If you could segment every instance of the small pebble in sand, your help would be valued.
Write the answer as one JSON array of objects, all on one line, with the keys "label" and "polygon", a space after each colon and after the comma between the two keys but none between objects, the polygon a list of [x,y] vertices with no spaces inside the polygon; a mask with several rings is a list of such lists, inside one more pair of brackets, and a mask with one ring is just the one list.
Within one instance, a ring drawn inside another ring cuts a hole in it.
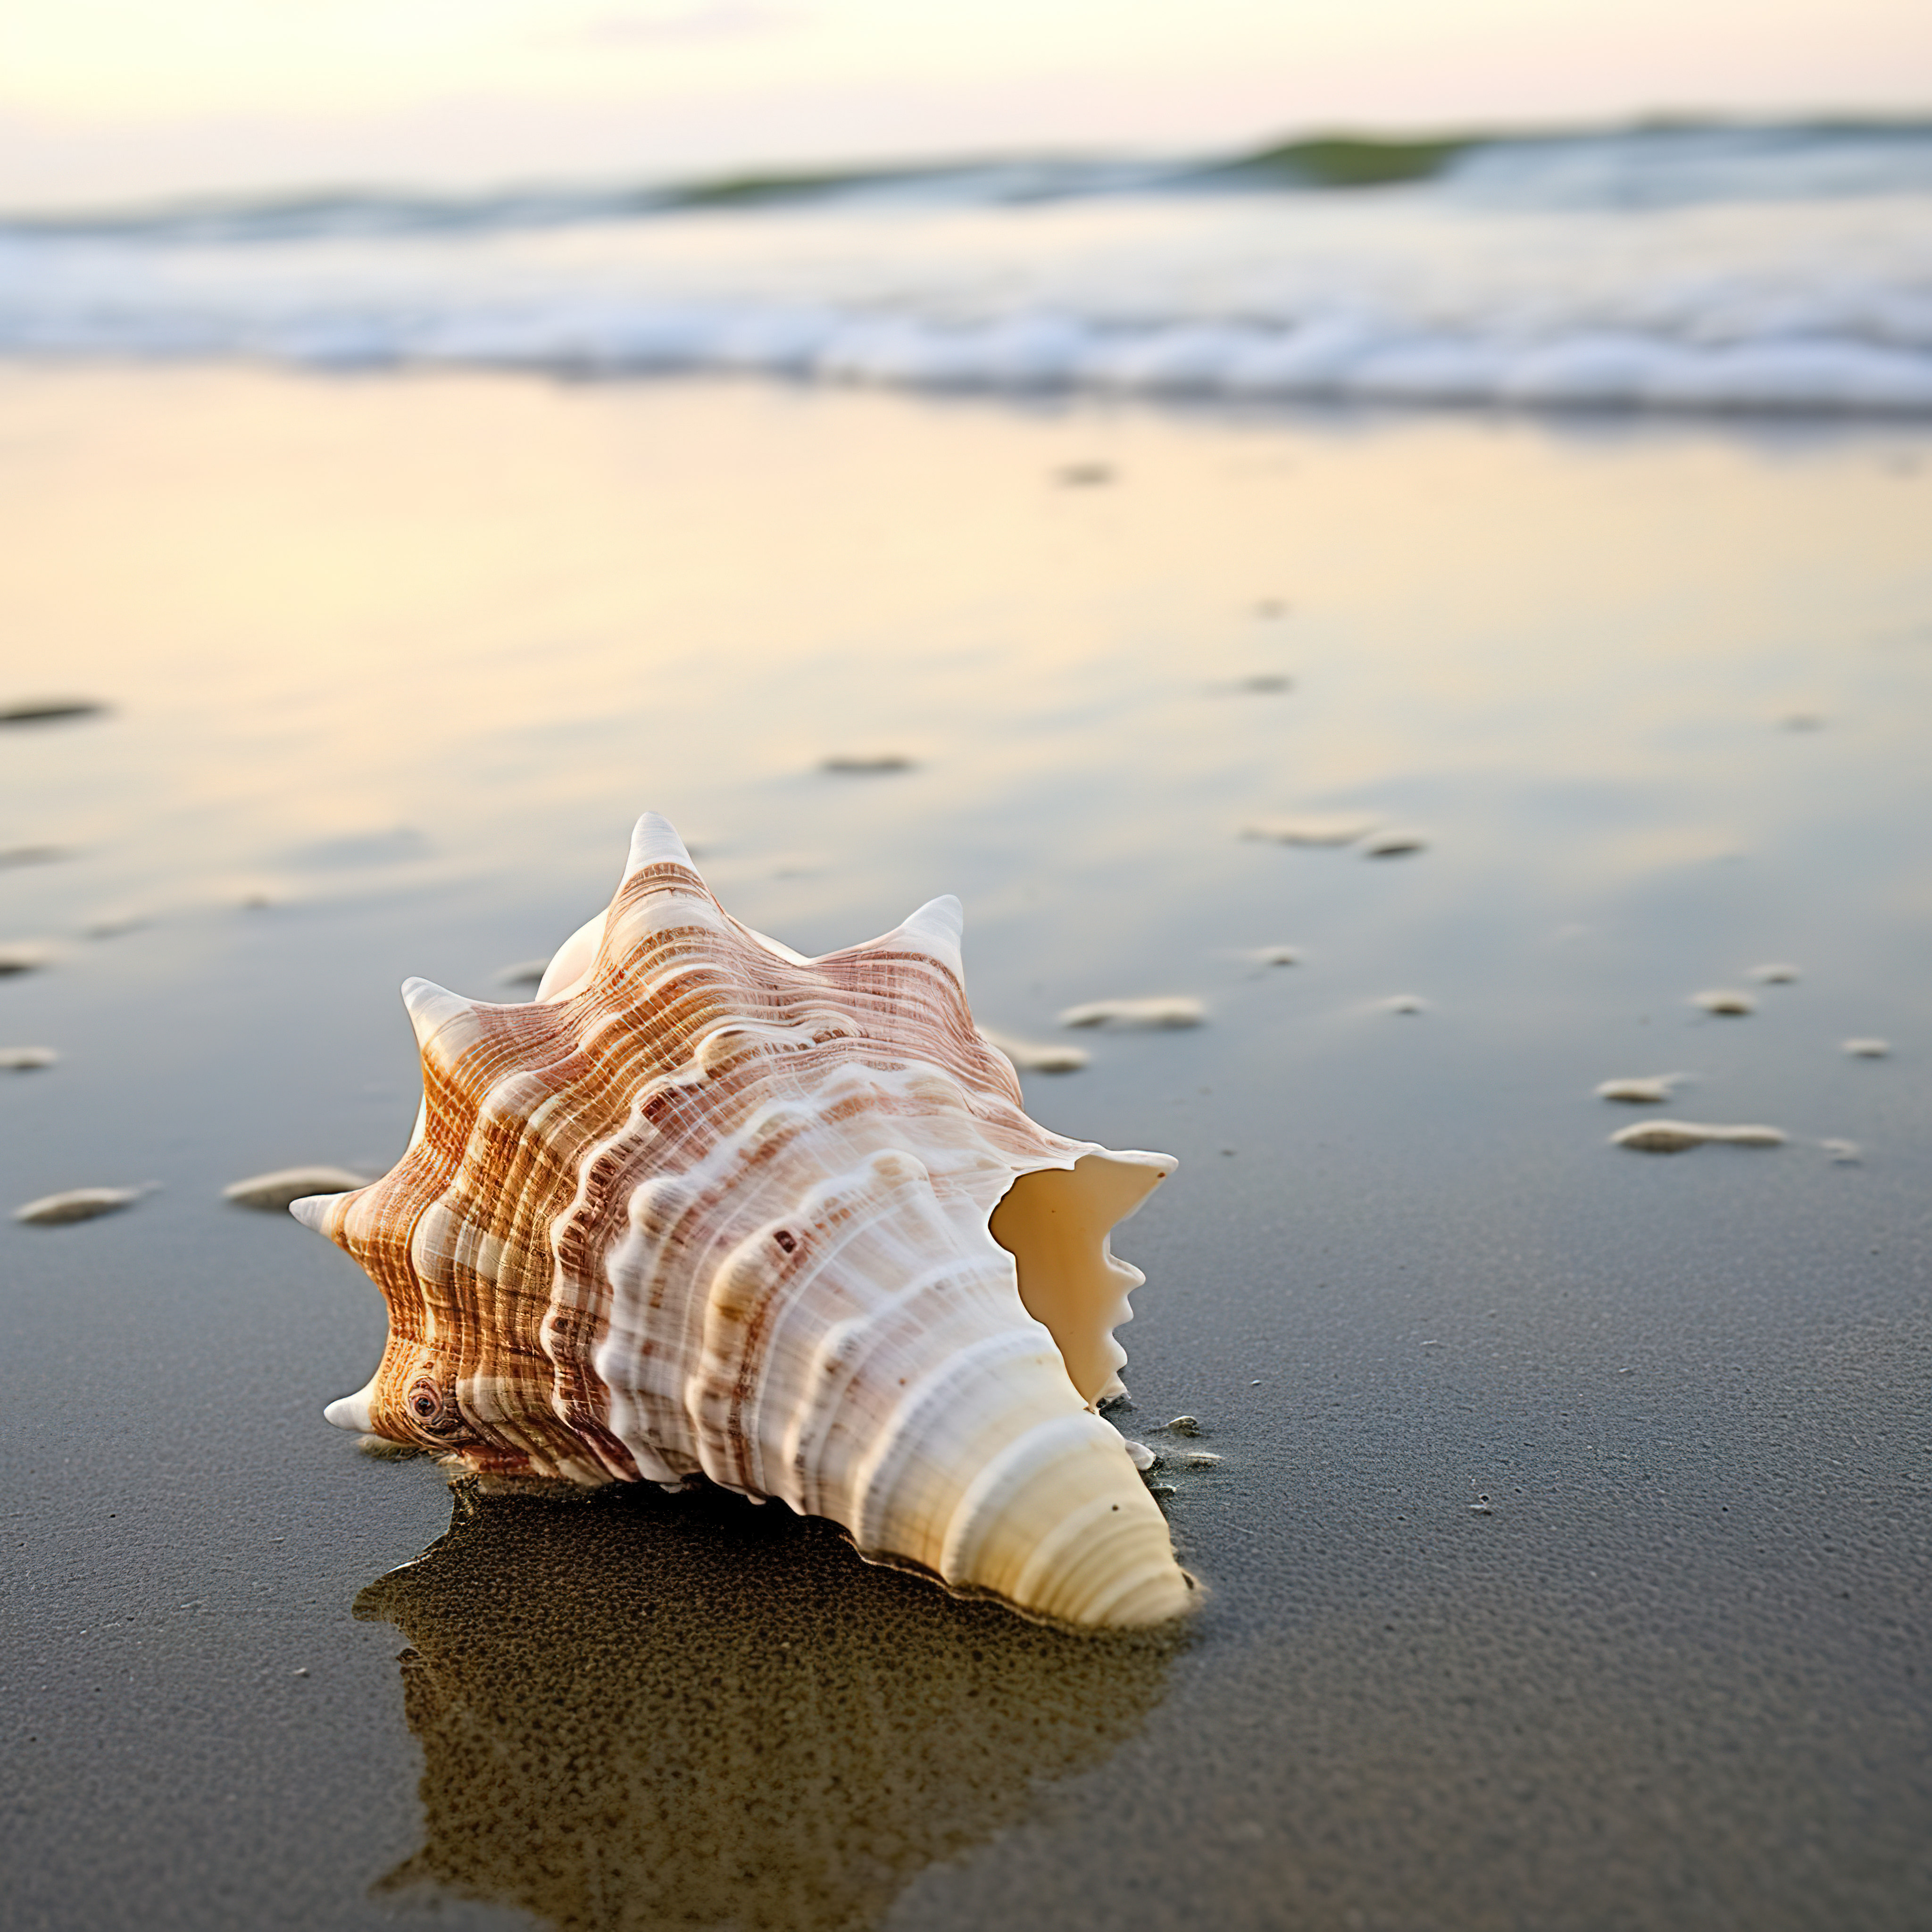
[{"label": "small pebble in sand", "polygon": [[136,910],[124,910],[104,914],[92,920],[82,928],[83,936],[91,940],[101,940],[118,938],[145,928],[153,922],[149,915]]},{"label": "small pebble in sand", "polygon": [[1218,1466],[1223,1459],[1219,1454],[1204,1451],[1190,1451],[1185,1454],[1183,1460],[1185,1466],[1191,1468],[1202,1469]]},{"label": "small pebble in sand", "polygon": [[1413,830],[1392,829],[1376,832],[1367,838],[1361,849],[1364,857],[1380,858],[1413,854],[1426,850],[1428,841],[1424,834]]},{"label": "small pebble in sand", "polygon": [[1692,996],[1691,1004],[1708,1014],[1726,1016],[1744,1016],[1756,1011],[1756,1000],[1750,994],[1738,989],[1716,988],[1704,990]]},{"label": "small pebble in sand", "polygon": [[1832,1138],[1822,1140],[1818,1143],[1834,1164],[1858,1164],[1862,1157],[1862,1150],[1858,1143],[1846,1138]]},{"label": "small pebble in sand", "polygon": [[916,768],[916,760],[907,755],[891,753],[837,754],[822,760],[820,769],[827,773],[853,776],[879,776],[907,772]]},{"label": "small pebble in sand", "polygon": [[285,1212],[292,1202],[311,1196],[338,1193],[365,1186],[368,1178],[340,1167],[326,1165],[296,1166],[259,1174],[230,1184],[223,1189],[223,1198],[233,1204],[264,1212]]},{"label": "small pebble in sand", "polygon": [[1378,817],[1357,814],[1305,814],[1291,818],[1256,820],[1244,826],[1241,836],[1246,838],[1309,847],[1346,846],[1366,837],[1384,823]]},{"label": "small pebble in sand", "polygon": [[1892,1050],[1889,1042],[1876,1037],[1858,1037],[1845,1040],[1842,1043],[1842,1051],[1850,1057],[1875,1059],[1888,1057]]},{"label": "small pebble in sand", "polygon": [[1103,486],[1114,482],[1117,472],[1112,464],[1102,461],[1089,460],[1062,465],[1054,473],[1055,478],[1063,487],[1088,488]]},{"label": "small pebble in sand", "polygon": [[1150,1482],[1147,1485],[1149,1493],[1157,1498],[1171,1497],[1177,1493],[1174,1486],[1167,1484]]},{"label": "small pebble in sand", "polygon": [[1712,1142],[1750,1147],[1774,1147],[1784,1144],[1787,1137],[1780,1129],[1760,1125],[1724,1125],[1650,1119],[1621,1130],[1610,1136],[1612,1144],[1636,1150],[1653,1153],[1676,1153]]},{"label": "small pebble in sand", "polygon": [[513,988],[535,987],[540,983],[550,962],[548,958],[525,961],[500,968],[494,976],[495,983]]},{"label": "small pebble in sand", "polygon": [[1593,1090],[1595,1096],[1609,1101],[1636,1104],[1656,1103],[1667,1100],[1683,1076],[1677,1074],[1667,1074],[1651,1076],[1634,1076],[1610,1079],[1599,1083]]},{"label": "small pebble in sand", "polygon": [[1479,1494],[1474,1501],[1469,1506],[1471,1513],[1486,1515],[1493,1514],[1493,1508],[1487,1494]]},{"label": "small pebble in sand", "polygon": [[1411,994],[1402,994],[1390,996],[1379,1003],[1381,1010],[1392,1014],[1403,1015],[1417,1015],[1427,1011],[1427,1002],[1419,996]]},{"label": "small pebble in sand", "polygon": [[1139,1030],[1176,1030],[1201,1025],[1205,1017],[1204,1005],[1198,998],[1178,995],[1118,998],[1091,1001],[1069,1007],[1058,1016],[1059,1024],[1070,1028],[1108,1027]]},{"label": "small pebble in sand", "polygon": [[147,1188],[86,1187],[56,1193],[31,1202],[15,1210],[14,1217],[17,1222],[34,1226],[61,1226],[87,1220],[122,1210],[136,1203],[150,1190]]},{"label": "small pebble in sand", "polygon": [[94,716],[104,712],[106,707],[98,701],[72,698],[49,698],[16,701],[0,707],[0,725],[27,724]]},{"label": "small pebble in sand", "polygon": [[17,943],[0,946],[0,976],[10,976],[40,970],[49,963],[52,956],[50,950],[45,946],[32,943]]},{"label": "small pebble in sand", "polygon": [[38,1046],[0,1047],[0,1070],[21,1072],[40,1070],[54,1064],[60,1057],[55,1048]]},{"label": "small pebble in sand", "polygon": [[1125,1449],[1136,1469],[1144,1473],[1156,1466],[1159,1460],[1155,1452],[1143,1444],[1131,1439],[1123,1438]]},{"label": "small pebble in sand", "polygon": [[1190,1437],[1198,1436],[1201,1432],[1201,1426],[1197,1418],[1187,1414],[1172,1418],[1166,1426],[1168,1432],[1177,1435]]},{"label": "small pebble in sand", "polygon": [[1795,983],[1802,977],[1798,968],[1795,965],[1784,962],[1773,962],[1754,967],[1750,971],[1750,976],[1757,982],[1767,985]]},{"label": "small pebble in sand", "polygon": [[1090,1057],[1085,1049],[1066,1044],[1032,1042],[982,1028],[981,1036],[1007,1058],[1018,1071],[1060,1074],[1080,1070],[1088,1064]]}]

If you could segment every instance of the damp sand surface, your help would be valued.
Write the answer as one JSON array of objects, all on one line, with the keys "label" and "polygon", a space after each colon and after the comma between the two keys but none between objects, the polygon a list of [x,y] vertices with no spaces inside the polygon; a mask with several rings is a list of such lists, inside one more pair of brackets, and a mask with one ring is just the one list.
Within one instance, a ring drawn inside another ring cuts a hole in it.
[{"label": "damp sand surface", "polygon": [[[0,1086],[0,1203],[152,1179],[133,1211],[1,1232],[9,1546],[0,1810],[10,1917],[32,1927],[380,1928],[424,1909],[444,1928],[1100,1928],[1587,1925],[1918,1928],[1932,1919],[1932,1676],[1923,1659],[1932,1334],[1927,1280],[1923,720],[1932,704],[1924,431],[996,405],[724,384],[555,385],[507,377],[298,379],[190,368],[0,376],[0,627],[11,644],[0,710],[80,694],[92,708],[6,730],[0,841],[71,855],[0,874],[0,932],[46,950],[0,985],[0,1036],[59,1057]],[[836,1532],[717,1496],[453,1494],[433,1462],[371,1458],[319,1412],[367,1376],[384,1332],[378,1297],[344,1256],[280,1214],[237,1212],[221,1189],[300,1161],[380,1172],[407,1142],[419,1095],[398,982],[417,974],[487,1000],[604,904],[644,807],[703,832],[701,866],[736,917],[808,953],[872,937],[938,892],[961,895],[975,1010],[1036,1042],[1070,1007],[1183,988],[1212,1024],[1087,1031],[1078,1076],[1022,1074],[1031,1108],[1056,1130],[1182,1162],[1115,1246],[1140,1269],[1120,1430],[1141,1442],[1204,1606],[1171,1641],[1072,1640],[857,1562]],[[1606,1144],[1607,1075],[1690,1068],[1702,1116],[1780,1124],[1789,1147],[1644,1160]],[[1426,854],[1373,866],[1239,829],[1366,814],[1430,829]],[[1789,958],[1748,1025],[1713,1024],[1686,996]],[[916,764],[878,778],[824,769],[829,755],[916,748]],[[1247,948],[1286,932],[1306,950],[1293,972],[1258,971]],[[108,908],[153,909],[111,945],[84,937]],[[1426,1022],[1376,1024],[1389,988],[1414,988]],[[1121,488],[1042,489],[1076,458]],[[1292,698],[1231,705],[1229,686],[1278,676]],[[1801,704],[1828,730],[1767,730]]]}]

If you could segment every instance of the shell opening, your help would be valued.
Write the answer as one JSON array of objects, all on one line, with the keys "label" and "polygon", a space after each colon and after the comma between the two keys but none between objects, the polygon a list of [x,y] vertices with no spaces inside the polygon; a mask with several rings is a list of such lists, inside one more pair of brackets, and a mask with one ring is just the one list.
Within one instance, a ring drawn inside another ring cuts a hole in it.
[{"label": "shell opening", "polygon": [[1084,1155],[1070,1169],[1043,1168],[1020,1176],[994,1210],[988,1226],[994,1240],[1015,1257],[1021,1299],[1028,1312],[1050,1331],[1076,1391],[1090,1405],[1118,1388],[1117,1370],[1126,1359],[1112,1331],[1131,1318],[1127,1292],[1144,1279],[1139,1271],[1112,1257],[1107,1240],[1112,1226],[1132,1213],[1177,1163],[1168,1156],[1144,1154]]}]

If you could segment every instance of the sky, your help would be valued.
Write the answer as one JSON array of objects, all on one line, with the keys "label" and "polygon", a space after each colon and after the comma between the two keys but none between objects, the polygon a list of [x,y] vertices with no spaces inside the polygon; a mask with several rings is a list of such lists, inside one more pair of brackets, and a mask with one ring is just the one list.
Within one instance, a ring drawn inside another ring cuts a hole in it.
[{"label": "sky", "polygon": [[478,185],[547,178],[667,176],[752,167],[1024,151],[1230,149],[1298,133],[1341,128],[1393,131],[1600,122],[1649,112],[1915,112],[1932,109],[1932,7],[1924,0],[0,0],[0,206],[18,207],[321,184]]}]

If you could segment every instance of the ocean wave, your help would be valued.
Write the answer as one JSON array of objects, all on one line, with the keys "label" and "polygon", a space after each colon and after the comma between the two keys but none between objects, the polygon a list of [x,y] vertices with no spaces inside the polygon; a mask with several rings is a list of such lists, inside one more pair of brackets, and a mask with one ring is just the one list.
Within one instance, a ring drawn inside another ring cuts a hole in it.
[{"label": "ocean wave", "polygon": [[0,212],[0,238],[143,240],[164,245],[232,245],[423,236],[498,234],[717,213],[838,206],[1014,208],[1124,196],[1328,193],[1426,188],[1478,203],[1552,209],[1683,206],[1706,202],[1932,193],[1932,120],[1874,118],[1754,123],[1679,122],[1580,132],[1470,132],[1408,139],[1340,134],[1312,136],[1220,155],[1097,158],[1039,156],[840,169],[758,171],[639,184],[534,185],[464,194],[357,188],[196,197],[130,207]]},{"label": "ocean wave", "polygon": [[[1043,192],[1074,169],[918,171],[712,183],[709,206],[689,197],[676,219],[639,220],[632,202],[562,194],[462,205],[405,196],[310,197],[152,219],[0,225],[0,357],[244,358],[315,370],[468,366],[610,376],[708,371],[994,394],[1051,392],[1565,409],[1923,414],[1932,411],[1932,131],[1903,125],[1887,130],[1684,129],[1505,143],[1308,144],[1246,158],[1244,178],[1326,169],[1330,192],[1180,191],[1087,164],[1083,196]],[[1750,178],[1763,196],[1690,189]]]},{"label": "ocean wave", "polygon": [[776,308],[578,309],[539,304],[525,309],[440,316],[322,311],[230,329],[212,316],[96,314],[58,326],[0,331],[0,351],[20,354],[257,360],[320,371],[472,367],[610,378],[710,372],[934,391],[1025,394],[1080,391],[1136,396],[1683,412],[1932,414],[1932,352],[1824,335],[1696,345],[1632,331],[1581,331],[1533,338],[1406,328],[1394,320],[1318,321],[1292,328],[1188,322],[1127,328],[1065,314],[1021,314],[968,326],[911,315]]}]

